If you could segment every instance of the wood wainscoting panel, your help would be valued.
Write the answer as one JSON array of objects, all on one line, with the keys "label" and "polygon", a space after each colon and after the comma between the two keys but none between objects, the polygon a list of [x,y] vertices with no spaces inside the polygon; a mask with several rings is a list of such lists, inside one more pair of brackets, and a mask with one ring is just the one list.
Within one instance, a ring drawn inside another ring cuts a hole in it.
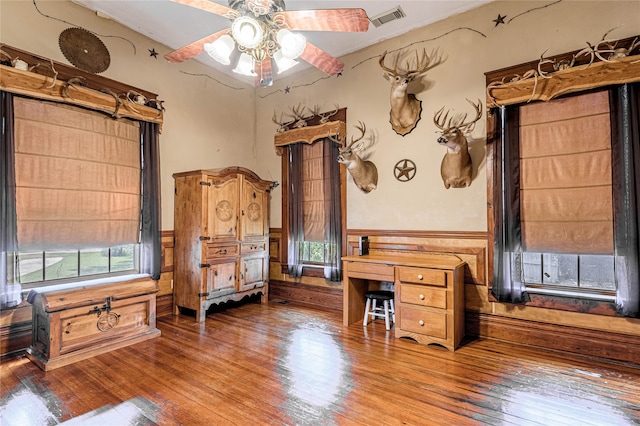
[{"label": "wood wainscoting panel", "polygon": [[271,280],[269,290],[269,302],[297,302],[315,306],[338,310],[342,310],[343,306],[343,292],[341,288],[333,288],[287,282],[276,280]]},{"label": "wood wainscoting panel", "polygon": [[156,301],[156,317],[159,317],[167,315],[172,315],[173,311],[173,294],[164,294],[166,295],[157,296]]},{"label": "wood wainscoting panel", "polygon": [[470,311],[466,311],[466,335],[478,336],[547,349],[576,353],[582,355],[638,364],[640,364],[640,336],[624,334],[544,323],[494,315]]},{"label": "wood wainscoting panel", "polygon": [[16,355],[22,353],[28,348],[31,343],[32,333],[32,306],[25,302],[19,306],[14,308],[3,309],[0,313],[0,360],[6,356]]}]

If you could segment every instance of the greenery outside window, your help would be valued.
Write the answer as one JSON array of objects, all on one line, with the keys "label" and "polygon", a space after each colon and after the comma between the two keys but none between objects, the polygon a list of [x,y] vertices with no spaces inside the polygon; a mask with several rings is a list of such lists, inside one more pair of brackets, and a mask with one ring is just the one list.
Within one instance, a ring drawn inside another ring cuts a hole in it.
[{"label": "greenery outside window", "polygon": [[122,273],[137,273],[139,262],[139,244],[129,244],[106,248],[71,250],[65,250],[38,252],[18,252],[15,257],[15,265],[19,282],[23,289],[41,286],[45,283],[49,283],[81,277],[87,278],[92,277],[98,278],[109,274]]}]

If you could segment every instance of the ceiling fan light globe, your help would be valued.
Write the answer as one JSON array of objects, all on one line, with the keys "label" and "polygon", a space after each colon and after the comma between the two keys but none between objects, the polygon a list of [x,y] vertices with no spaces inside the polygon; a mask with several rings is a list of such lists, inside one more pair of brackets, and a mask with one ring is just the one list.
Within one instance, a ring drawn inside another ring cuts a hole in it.
[{"label": "ceiling fan light globe", "polygon": [[285,58],[294,59],[298,58],[304,51],[306,47],[306,39],[302,34],[294,33],[286,29],[280,29],[277,34],[276,38],[282,50],[282,54]]},{"label": "ceiling fan light globe", "polygon": [[205,51],[215,60],[220,63],[224,65],[230,65],[230,56],[233,51],[235,44],[231,36],[225,34],[216,40],[212,43],[205,43],[204,46]]},{"label": "ceiling fan light globe", "polygon": [[242,75],[251,76],[255,76],[257,75],[254,70],[253,63],[253,57],[245,53],[242,53],[235,68],[232,71]]},{"label": "ceiling fan light globe", "polygon": [[241,16],[234,20],[231,27],[231,32],[233,37],[237,43],[245,48],[250,49],[254,48],[260,45],[263,39],[264,33],[262,26],[258,21],[248,16]]},{"label": "ceiling fan light globe", "polygon": [[290,69],[299,63],[296,60],[284,57],[281,50],[279,50],[274,53],[274,59],[276,63],[278,70],[278,75]]}]

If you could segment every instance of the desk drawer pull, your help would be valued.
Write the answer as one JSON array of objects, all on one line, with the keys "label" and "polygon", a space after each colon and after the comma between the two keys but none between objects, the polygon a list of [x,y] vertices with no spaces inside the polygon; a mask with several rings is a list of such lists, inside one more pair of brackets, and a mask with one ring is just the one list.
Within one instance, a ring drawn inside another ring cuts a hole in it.
[{"label": "desk drawer pull", "polygon": [[424,326],[424,324],[425,324],[423,320],[419,320],[419,324],[420,326]]},{"label": "desk drawer pull", "polygon": [[419,296],[420,300],[424,300],[425,298],[424,294],[420,294]]},{"label": "desk drawer pull", "polygon": [[418,274],[418,278],[419,280],[423,280],[423,275],[422,274]]}]

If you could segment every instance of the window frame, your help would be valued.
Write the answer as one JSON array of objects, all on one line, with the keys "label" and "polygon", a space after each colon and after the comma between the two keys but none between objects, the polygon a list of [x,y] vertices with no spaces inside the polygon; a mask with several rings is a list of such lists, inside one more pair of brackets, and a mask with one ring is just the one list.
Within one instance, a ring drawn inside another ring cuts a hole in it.
[{"label": "window frame", "polygon": [[[69,250],[59,250],[62,251],[75,253],[78,257],[77,268],[78,266],[78,274],[74,276],[48,279],[45,272],[42,280],[21,282],[18,275],[17,284],[20,284],[23,292],[30,290],[53,285],[62,284],[127,275],[140,274],[141,250],[141,243],[132,243],[111,247],[98,247],[89,249]],[[108,271],[92,274],[81,274],[82,265],[81,256],[82,252],[90,252],[98,250],[108,250]],[[112,258],[111,249],[125,246],[129,246],[133,248],[133,268],[124,270],[112,271]],[[8,253],[8,258],[14,260],[14,268],[18,268],[17,264],[20,260],[20,256],[24,254],[38,254],[42,255],[42,266],[41,270],[46,271],[47,266],[45,258],[47,253],[56,253],[56,250],[45,250],[47,251],[14,252]]]},{"label": "window frame", "polygon": [[[280,247],[279,257],[281,260],[281,272],[288,275],[288,253],[289,231],[289,145],[277,146],[278,153],[281,157],[282,195],[282,237]],[[339,164],[340,176],[341,219],[342,241],[342,253],[346,253],[347,245],[346,210],[346,168],[344,164]],[[303,265],[302,276],[318,278],[324,278],[323,264],[313,263]],[[331,117],[332,121],[341,121],[346,122],[346,109],[341,107],[335,115]],[[307,122],[310,127],[319,124],[319,117],[314,117]],[[322,134],[315,143],[322,143],[323,138],[327,135]]]},{"label": "window frame", "polygon": [[[518,303],[528,306],[542,307],[577,312],[616,316],[620,316],[616,302],[602,299],[610,299],[610,293],[602,297],[597,296],[589,299],[556,294],[526,293],[526,300],[497,300],[493,291],[498,254],[496,250],[501,233],[496,213],[502,209],[498,192],[502,187],[502,154],[497,147],[501,145],[501,139],[515,130],[506,121],[501,123],[504,118],[499,109],[536,100],[548,100],[564,95],[575,93],[583,93],[590,90],[603,90],[629,83],[636,83],[640,80],[629,67],[629,59],[624,58],[619,66],[606,64],[612,68],[605,79],[593,77],[597,72],[592,64],[590,71],[585,67],[579,67],[585,62],[576,61],[574,69],[564,72],[562,80],[558,85],[551,84],[540,87],[532,94],[531,90],[535,87],[532,79],[528,80],[524,79],[519,80],[513,76],[522,76],[531,70],[538,69],[538,60],[511,67],[486,73],[487,95],[487,155],[488,245],[488,271],[490,279],[488,287],[488,298],[490,302],[511,303]],[[550,58],[552,62],[571,60],[579,51],[573,51]],[[580,73],[593,73],[584,80],[580,80]],[[545,72],[553,73],[554,69],[542,67]],[[569,78],[566,73],[575,71],[576,75]],[[623,43],[631,41],[633,37],[619,41]],[[496,86],[504,91],[495,91]],[[501,84],[495,85],[495,82],[507,82]]]}]

